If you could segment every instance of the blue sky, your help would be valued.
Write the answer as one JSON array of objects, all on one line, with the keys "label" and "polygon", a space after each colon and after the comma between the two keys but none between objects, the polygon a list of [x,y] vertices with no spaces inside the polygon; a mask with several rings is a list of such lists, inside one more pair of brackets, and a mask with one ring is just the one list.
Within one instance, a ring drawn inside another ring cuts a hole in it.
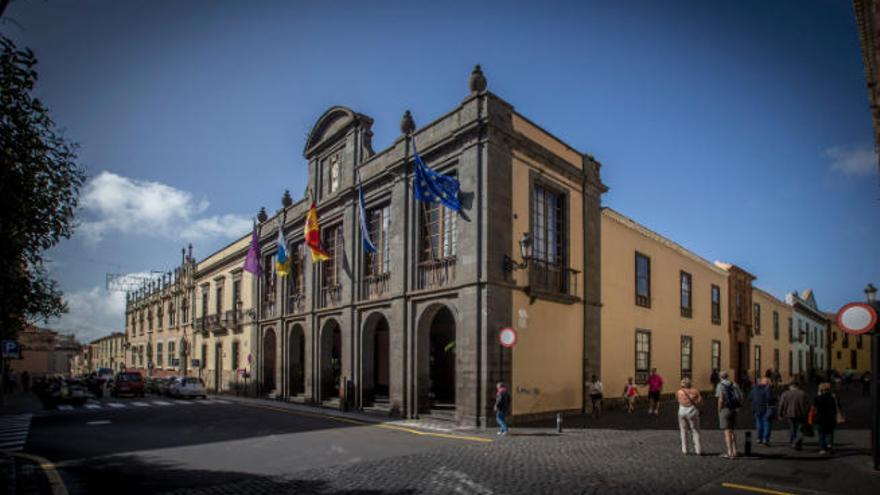
[{"label": "blue sky", "polygon": [[53,271],[70,297],[72,313],[54,326],[89,339],[123,326],[121,297],[103,291],[105,274],[171,269],[179,259],[181,246],[191,241],[199,259],[246,231],[249,219],[263,205],[276,210],[285,187],[299,198],[305,186],[306,164],[301,152],[310,127],[329,106],[340,104],[374,117],[374,148],[381,151],[399,136],[399,117],[408,108],[422,125],[453,109],[467,94],[466,81],[473,64],[482,63],[491,90],[550,132],[602,162],[603,181],[611,187],[602,202],[709,259],[734,262],[757,274],[757,285],[779,297],[790,290],[813,288],[821,308],[832,312],[848,300],[861,299],[865,283],[880,280],[878,209],[880,199],[862,62],[851,4],[845,1],[637,2],[331,2],[204,2],[18,1],[11,3],[0,31],[34,50],[40,59],[38,91],[69,138],[81,143],[80,156],[90,175],[78,234],[52,251]]}]

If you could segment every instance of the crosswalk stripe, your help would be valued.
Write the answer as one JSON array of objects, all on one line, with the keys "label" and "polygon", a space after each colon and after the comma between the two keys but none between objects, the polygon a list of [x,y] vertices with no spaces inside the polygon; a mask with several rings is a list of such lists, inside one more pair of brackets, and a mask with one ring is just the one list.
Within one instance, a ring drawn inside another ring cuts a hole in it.
[{"label": "crosswalk stripe", "polygon": [[193,403],[189,401],[178,400],[173,401],[177,404],[182,405],[190,405]]},{"label": "crosswalk stripe", "polygon": [[32,414],[25,414],[0,416],[0,450],[11,452],[22,450],[26,443],[31,421]]},{"label": "crosswalk stripe", "polygon": [[100,405],[96,404],[87,404],[84,406],[88,409],[100,409],[101,407]]},{"label": "crosswalk stripe", "polygon": [[217,399],[212,399],[211,401],[216,403],[225,404],[230,404],[230,402],[225,400]]},{"label": "crosswalk stripe", "polygon": [[144,402],[132,402],[131,404],[138,407],[149,407],[149,404]]},{"label": "crosswalk stripe", "polygon": [[65,411],[69,411],[74,409],[72,405],[58,405],[57,408],[58,410]]},{"label": "crosswalk stripe", "polygon": [[165,406],[171,406],[172,404],[168,402],[160,401],[154,401],[152,402],[154,405]]},{"label": "crosswalk stripe", "polygon": [[110,402],[111,403],[107,403],[107,405],[113,408],[122,408],[126,407],[125,405],[120,403]]}]

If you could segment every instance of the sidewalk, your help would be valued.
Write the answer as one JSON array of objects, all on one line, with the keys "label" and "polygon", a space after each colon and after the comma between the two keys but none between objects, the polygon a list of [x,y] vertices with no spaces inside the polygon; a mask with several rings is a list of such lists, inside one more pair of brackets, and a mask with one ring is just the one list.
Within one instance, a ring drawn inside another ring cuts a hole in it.
[{"label": "sidewalk", "polygon": [[52,486],[45,472],[36,461],[17,456],[0,453],[0,488],[0,492],[9,494],[22,495],[53,494]]}]

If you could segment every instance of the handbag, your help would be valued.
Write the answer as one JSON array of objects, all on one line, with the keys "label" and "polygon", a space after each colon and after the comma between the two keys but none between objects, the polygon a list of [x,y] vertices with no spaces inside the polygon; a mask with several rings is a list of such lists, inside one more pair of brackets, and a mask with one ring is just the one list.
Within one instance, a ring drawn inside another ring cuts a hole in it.
[{"label": "handbag", "polygon": [[837,424],[841,424],[846,422],[846,418],[840,406],[836,396],[834,396],[836,407],[836,414],[835,419]]},{"label": "handbag", "polygon": [[815,421],[815,417],[817,413],[817,410],[815,406],[811,406],[808,412],[807,419],[807,424],[811,426],[814,425]]}]

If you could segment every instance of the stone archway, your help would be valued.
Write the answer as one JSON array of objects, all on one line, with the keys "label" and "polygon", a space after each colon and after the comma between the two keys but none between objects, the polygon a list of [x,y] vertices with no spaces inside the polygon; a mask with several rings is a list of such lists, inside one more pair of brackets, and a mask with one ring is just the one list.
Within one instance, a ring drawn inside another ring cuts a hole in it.
[{"label": "stone archway", "polygon": [[320,376],[320,388],[319,401],[324,402],[340,398],[340,384],[342,364],[342,338],[340,325],[336,320],[330,319],[323,326],[320,338]]},{"label": "stone archway", "polygon": [[437,412],[454,413],[456,405],[456,322],[452,311],[447,305],[435,304],[426,309],[421,316],[418,328],[418,411],[423,412],[439,413]]},{"label": "stone archway", "polygon": [[289,367],[288,371],[289,387],[289,396],[297,396],[305,393],[305,335],[302,326],[298,324],[294,324],[290,329],[288,344],[288,359]]},{"label": "stone archway", "polygon": [[276,335],[273,328],[266,328],[263,339],[263,358],[262,385],[263,393],[272,393],[276,388],[275,374],[276,362]]},{"label": "stone archway", "polygon": [[390,379],[390,329],[387,318],[381,313],[376,312],[370,315],[364,323],[361,342],[362,352],[361,373],[362,407],[373,406],[382,406],[389,407]]}]

